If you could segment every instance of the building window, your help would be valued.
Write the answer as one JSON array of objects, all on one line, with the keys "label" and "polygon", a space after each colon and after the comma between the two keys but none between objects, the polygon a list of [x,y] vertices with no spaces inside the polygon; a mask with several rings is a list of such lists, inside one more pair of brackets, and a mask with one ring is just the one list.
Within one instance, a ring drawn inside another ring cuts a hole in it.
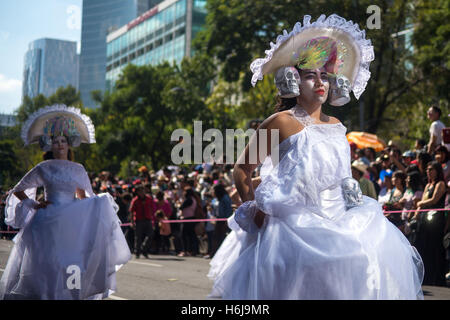
[{"label": "building window", "polygon": [[171,33],[166,36],[165,37],[164,42],[166,43],[172,40],[173,38],[173,34]]},{"label": "building window", "polygon": [[158,39],[155,43],[154,47],[156,48],[162,45],[163,43],[163,39]]},{"label": "building window", "polygon": [[153,39],[154,35],[153,33],[149,34],[148,34],[145,39],[146,43],[147,42]]},{"label": "building window", "polygon": [[156,30],[155,34],[156,36],[160,36],[163,32],[163,28],[158,28],[160,29]]},{"label": "building window", "polygon": [[181,36],[185,34],[185,27],[184,27],[177,29],[175,32],[175,37],[177,37]]},{"label": "building window", "polygon": [[180,16],[182,17],[177,18],[175,22],[175,25],[178,25],[184,22],[185,22],[185,16]]},{"label": "building window", "polygon": [[145,52],[148,52],[152,50],[153,48],[153,44],[150,44],[145,47]]}]

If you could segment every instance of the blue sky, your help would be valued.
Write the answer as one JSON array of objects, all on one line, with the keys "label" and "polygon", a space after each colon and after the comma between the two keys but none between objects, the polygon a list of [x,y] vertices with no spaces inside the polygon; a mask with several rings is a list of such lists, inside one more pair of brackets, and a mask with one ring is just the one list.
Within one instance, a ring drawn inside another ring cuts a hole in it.
[{"label": "blue sky", "polygon": [[28,48],[28,44],[36,39],[45,38],[53,38],[74,41],[78,41],[78,51],[80,47],[81,31],[81,18],[82,0],[0,0],[0,113],[4,113],[11,114],[21,104],[21,96],[23,65],[24,56]]}]

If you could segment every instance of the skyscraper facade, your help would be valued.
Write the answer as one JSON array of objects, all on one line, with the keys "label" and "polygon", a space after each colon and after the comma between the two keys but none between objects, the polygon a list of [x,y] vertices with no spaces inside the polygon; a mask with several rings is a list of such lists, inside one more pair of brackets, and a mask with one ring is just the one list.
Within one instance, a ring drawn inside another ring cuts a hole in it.
[{"label": "skyscraper facade", "polygon": [[22,98],[28,96],[32,98],[40,94],[47,96],[53,95],[60,86],[64,87],[71,85],[77,89],[78,75],[78,66],[77,43],[72,41],[68,41],[55,39],[44,38],[33,41],[29,44],[29,48],[25,55],[24,62],[24,66],[22,92]]},{"label": "skyscraper facade", "polygon": [[105,87],[106,51],[106,37],[108,33],[116,29],[137,17],[140,14],[149,9],[149,6],[154,5],[155,1],[147,0],[83,0],[82,17],[81,46],[79,80],[79,89],[84,106],[89,107],[97,106],[91,98],[91,91],[96,90],[104,91]]},{"label": "skyscraper facade", "polygon": [[184,56],[191,56],[193,52],[191,43],[197,32],[201,30],[205,22],[206,12],[206,0],[165,0],[133,20],[107,35],[106,89],[112,90],[115,83],[124,67],[129,64],[142,65],[155,65],[164,61],[180,63]]}]

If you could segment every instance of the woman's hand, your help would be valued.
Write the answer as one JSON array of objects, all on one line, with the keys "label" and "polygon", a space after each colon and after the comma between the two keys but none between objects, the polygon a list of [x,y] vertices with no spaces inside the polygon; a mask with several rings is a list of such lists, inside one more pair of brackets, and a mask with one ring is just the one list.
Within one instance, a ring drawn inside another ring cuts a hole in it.
[{"label": "woman's hand", "polygon": [[51,205],[51,202],[44,200],[42,200],[38,203],[40,204],[35,205],[34,208],[37,209],[46,208],[50,203]]},{"label": "woman's hand", "polygon": [[259,210],[255,213],[254,221],[258,228],[261,228],[264,222],[265,217],[266,215],[263,211]]}]

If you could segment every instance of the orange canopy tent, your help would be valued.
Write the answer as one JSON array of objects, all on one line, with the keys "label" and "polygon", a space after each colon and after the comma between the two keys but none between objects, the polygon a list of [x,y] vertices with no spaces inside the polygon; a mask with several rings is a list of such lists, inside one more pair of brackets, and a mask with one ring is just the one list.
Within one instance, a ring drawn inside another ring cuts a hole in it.
[{"label": "orange canopy tent", "polygon": [[374,149],[377,153],[378,152],[382,150],[386,147],[386,143],[381,139],[379,138],[374,134],[363,132],[352,131],[346,135],[348,141],[356,144],[357,148],[361,149],[370,147]]}]

